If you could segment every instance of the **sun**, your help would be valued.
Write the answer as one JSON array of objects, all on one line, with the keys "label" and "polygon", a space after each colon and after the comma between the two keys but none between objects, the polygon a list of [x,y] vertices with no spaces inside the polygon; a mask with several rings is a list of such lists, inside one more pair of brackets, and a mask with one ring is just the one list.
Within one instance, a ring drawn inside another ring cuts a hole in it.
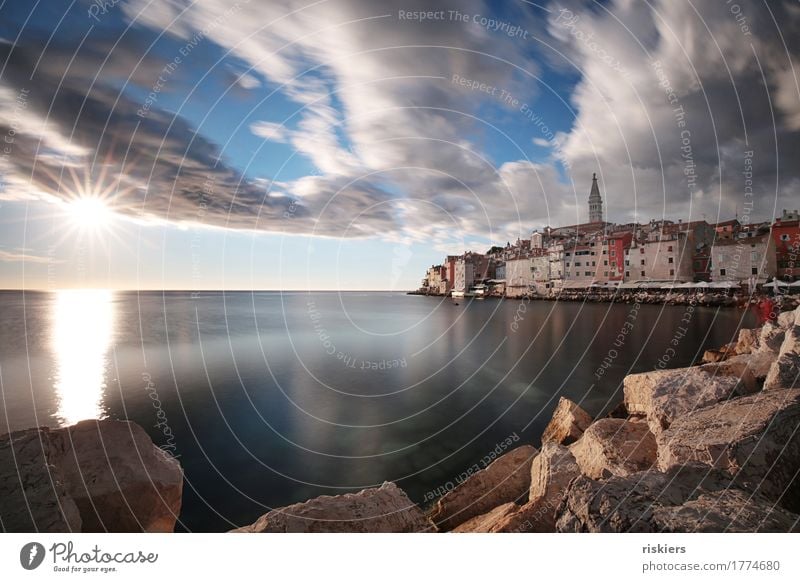
[{"label": "sun", "polygon": [[106,203],[98,197],[82,197],[68,203],[66,208],[68,216],[75,226],[84,229],[100,229],[106,227],[113,218],[113,214]]}]

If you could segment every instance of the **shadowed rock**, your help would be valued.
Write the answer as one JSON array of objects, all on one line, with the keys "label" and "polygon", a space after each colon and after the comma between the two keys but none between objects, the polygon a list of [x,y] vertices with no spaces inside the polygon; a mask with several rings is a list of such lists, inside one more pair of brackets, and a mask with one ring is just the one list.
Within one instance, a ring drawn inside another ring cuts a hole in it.
[{"label": "shadowed rock", "polygon": [[732,485],[731,476],[722,471],[693,464],[674,468],[665,473],[650,470],[625,477],[613,477],[601,483],[582,476],[572,482],[558,511],[557,530],[561,532],[788,532],[797,530],[797,516],[777,506],[763,497]]},{"label": "shadowed rock", "polygon": [[656,462],[656,451],[655,440],[646,423],[627,420],[606,418],[593,423],[584,433],[580,440],[573,444],[569,448],[582,474],[595,479],[607,478],[613,475],[626,475],[650,468]]},{"label": "shadowed rock", "polygon": [[261,517],[253,524],[232,531],[254,533],[297,533],[301,532],[332,533],[387,533],[432,532],[437,530],[426,517],[420,508],[415,505],[400,488],[393,483],[386,482],[381,487],[366,489],[358,492],[335,496],[321,496],[308,501],[281,508],[274,509]]},{"label": "shadowed rock", "polygon": [[732,396],[740,385],[740,378],[734,375],[725,375],[719,374],[716,367],[722,364],[707,364],[702,366],[671,370],[662,370],[629,375],[624,380],[624,395],[626,408],[630,414],[640,414],[646,416],[651,432],[656,435],[669,426],[673,420],[693,410],[716,403]]},{"label": "shadowed rock", "polygon": [[592,417],[578,405],[567,398],[561,397],[554,411],[551,419],[544,431],[542,437],[542,443],[553,442],[560,444],[570,444],[577,441],[592,421]]},{"label": "shadowed rock", "polygon": [[442,531],[448,531],[473,518],[508,502],[526,502],[530,485],[532,461],[537,452],[535,448],[529,445],[523,445],[499,457],[485,468],[472,475],[457,487],[439,499],[430,517]]},{"label": "shadowed rock", "polygon": [[724,470],[752,489],[794,511],[800,510],[800,480],[797,476],[800,464],[800,390],[776,390],[739,398],[691,413],[675,421],[672,426],[658,437],[658,465],[663,470],[690,462],[701,462]]},{"label": "shadowed rock", "polygon": [[179,462],[155,446],[142,428],[134,423],[111,420],[89,420],[61,429],[29,429],[0,437],[0,516],[5,531],[172,532],[181,506],[183,475]]}]

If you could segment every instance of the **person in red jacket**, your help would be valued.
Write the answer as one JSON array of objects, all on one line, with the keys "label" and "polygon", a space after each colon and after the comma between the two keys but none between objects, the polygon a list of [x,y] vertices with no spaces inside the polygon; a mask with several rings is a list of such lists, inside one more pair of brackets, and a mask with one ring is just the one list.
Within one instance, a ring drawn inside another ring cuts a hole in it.
[{"label": "person in red jacket", "polygon": [[765,297],[758,303],[758,309],[759,323],[761,324],[765,323],[774,319],[775,304],[773,300],[769,297]]}]

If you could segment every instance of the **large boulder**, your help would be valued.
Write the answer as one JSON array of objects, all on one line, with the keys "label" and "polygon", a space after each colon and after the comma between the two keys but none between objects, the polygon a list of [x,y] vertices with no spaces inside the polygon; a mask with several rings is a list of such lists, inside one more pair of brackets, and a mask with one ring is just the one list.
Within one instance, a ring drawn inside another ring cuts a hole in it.
[{"label": "large boulder", "polygon": [[0,436],[0,529],[6,532],[27,532],[56,533],[81,531],[81,519],[77,506],[66,490],[63,476],[54,462],[61,454],[51,443],[50,429],[44,428],[20,431]]},{"label": "large boulder", "polygon": [[759,330],[757,351],[766,351],[777,352],[780,348],[784,340],[786,332],[788,328],[782,328],[774,323],[770,322],[766,322]]},{"label": "large boulder", "polygon": [[436,530],[432,523],[427,519],[421,509],[414,504],[401,489],[393,483],[387,482],[379,487],[366,489],[358,492],[335,496],[321,496],[308,501],[281,508],[274,509],[262,516],[254,524],[234,530],[235,532],[260,533],[385,533],[431,532]]},{"label": "large boulder", "polygon": [[[61,429],[40,428],[13,433],[0,438],[0,515],[6,531],[172,532],[180,511],[183,475],[179,462],[154,445],[142,428],[135,423],[111,420],[89,420]],[[21,507],[26,511],[31,508],[28,518],[20,514]],[[18,479],[9,478],[15,472]]]},{"label": "large boulder", "polygon": [[756,493],[737,487],[727,473],[702,465],[691,464],[672,468],[665,473],[651,470],[624,477],[613,477],[601,483],[583,476],[571,482],[564,501],[558,510],[557,531],[564,532],[662,532],[669,533],[692,532],[788,532],[798,530],[798,517]]},{"label": "large boulder", "polygon": [[656,461],[656,447],[655,440],[646,423],[623,419],[605,418],[595,422],[586,430],[581,438],[569,448],[582,474],[594,479],[602,479],[615,475],[624,476],[650,468]]},{"label": "large boulder", "polygon": [[735,399],[690,413],[676,420],[671,427],[658,436],[658,465],[662,470],[692,462],[705,463],[724,470],[735,477],[740,482],[794,511],[800,511],[800,430],[800,389],[769,391]]},{"label": "large boulder", "polygon": [[177,459],[155,446],[149,437],[139,425],[131,422],[87,420],[53,433],[57,437],[56,442],[62,453],[57,463],[64,478],[67,492],[77,505],[82,519],[82,532],[172,532],[180,511],[183,481],[183,472]]},{"label": "large boulder", "polygon": [[718,376],[728,376],[738,378],[740,383],[735,392],[740,395],[751,394],[762,389],[768,374],[777,357],[777,353],[769,350],[758,350],[748,354],[739,355],[728,358],[721,362],[704,365],[703,369]]},{"label": "large boulder", "polygon": [[485,468],[473,474],[457,487],[439,499],[430,517],[441,531],[449,531],[474,517],[485,513],[503,504],[510,502],[520,503],[526,502],[531,478],[531,464],[537,452],[535,448],[529,445],[523,445],[497,458]]},{"label": "large boulder", "polygon": [[776,360],[772,365],[765,381],[764,386],[764,390],[772,390],[784,388],[792,388],[797,386],[800,376],[800,326],[796,323],[787,329]]},{"label": "large boulder", "polygon": [[703,366],[669,370],[661,370],[629,375],[624,378],[624,396],[626,408],[630,414],[646,416],[652,434],[657,434],[669,426],[674,419],[696,409],[713,404],[728,398],[738,391],[741,381],[736,375],[722,375],[717,372],[716,364],[707,364]]},{"label": "large boulder", "polygon": [[542,443],[553,442],[560,444],[570,444],[579,439],[583,432],[592,423],[592,417],[578,405],[567,398],[561,397],[554,411],[551,419],[544,431],[542,437]]},{"label": "large boulder", "polygon": [[497,532],[505,527],[508,520],[512,518],[520,510],[520,506],[513,502],[508,502],[493,509],[487,513],[476,516],[461,524],[451,531],[455,533],[493,533]]}]

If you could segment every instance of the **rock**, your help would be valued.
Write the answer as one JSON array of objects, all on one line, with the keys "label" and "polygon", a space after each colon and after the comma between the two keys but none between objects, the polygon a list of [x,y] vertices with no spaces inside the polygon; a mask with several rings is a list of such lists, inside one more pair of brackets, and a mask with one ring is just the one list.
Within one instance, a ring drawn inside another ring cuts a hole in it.
[{"label": "rock", "polygon": [[[155,446],[142,428],[134,423],[111,420],[89,420],[61,429],[43,428],[17,432],[0,438],[0,514],[6,531],[172,532],[181,506],[183,474],[178,461]],[[7,479],[11,471],[15,473],[18,467],[23,486],[19,488],[19,480]],[[31,516],[20,516],[20,507],[26,510],[25,499],[31,504]]]},{"label": "rock", "polygon": [[83,532],[172,532],[180,511],[183,480],[183,472],[177,460],[154,445],[149,437],[139,425],[131,422],[87,420],[50,434],[57,434],[62,454],[56,462],[64,477],[67,492],[74,500],[80,512]]},{"label": "rock", "polygon": [[785,331],[785,335],[776,360],[772,365],[764,383],[764,390],[772,390],[784,388],[791,388],[796,387],[800,376],[800,325],[795,324]]},{"label": "rock", "polygon": [[719,375],[713,367],[718,364],[707,364],[702,366],[670,370],[661,370],[629,375],[624,380],[624,395],[626,408],[630,414],[640,414],[646,416],[651,432],[656,435],[669,426],[674,419],[695,409],[710,405],[728,398],[736,392],[740,382],[739,377]]},{"label": "rock", "polygon": [[551,419],[544,431],[542,437],[542,443],[549,442],[555,442],[559,444],[570,444],[579,439],[584,430],[592,423],[592,417],[579,406],[567,398],[561,397],[554,411]]},{"label": "rock", "polygon": [[503,527],[499,524],[504,524],[506,520],[520,509],[520,506],[513,502],[509,502],[499,506],[487,513],[474,517],[451,530],[455,533],[491,533],[496,532],[498,527]]},{"label": "rock", "polygon": [[55,450],[51,442],[49,428],[20,431],[0,436],[0,529],[6,532],[26,532],[57,533],[81,531],[81,519],[76,505],[65,489],[63,476],[54,462],[61,452]]},{"label": "rock", "polygon": [[735,350],[736,354],[749,354],[758,347],[758,342],[760,333],[758,329],[741,329],[737,341]]},{"label": "rock", "polygon": [[606,416],[608,418],[619,418],[626,419],[629,415],[624,402],[619,402],[614,408],[610,410]]},{"label": "rock", "polygon": [[796,315],[797,315],[795,310],[790,311],[786,311],[779,314],[776,321],[777,325],[784,330],[788,329],[790,326],[795,325]]},{"label": "rock", "polygon": [[735,392],[740,395],[750,394],[761,390],[770,369],[777,357],[777,353],[767,350],[758,350],[749,354],[737,355],[715,364],[709,364],[702,366],[703,370],[722,376],[730,376],[740,379],[740,384]]},{"label": "rock", "polygon": [[770,322],[766,322],[760,329],[759,334],[757,351],[761,351],[768,350],[772,352],[776,352],[780,349],[783,342],[784,341],[787,328],[782,328]]},{"label": "rock", "polygon": [[260,533],[387,533],[432,532],[437,530],[425,516],[421,509],[414,504],[401,489],[393,483],[387,482],[379,487],[336,496],[321,496],[305,502],[271,510],[251,525],[233,531],[237,532]]},{"label": "rock", "polygon": [[662,532],[669,533],[692,532],[789,532],[797,530],[798,516],[776,506],[759,494],[737,487],[729,474],[697,463],[672,468],[665,473],[650,470],[625,477],[613,477],[601,483],[582,476],[572,482],[558,511],[557,530],[563,532]]},{"label": "rock", "polygon": [[658,436],[658,465],[662,470],[692,462],[704,463],[724,470],[763,495],[794,511],[800,511],[800,479],[795,478],[800,468],[800,431],[796,430],[800,422],[800,389],[769,391],[735,399],[693,412],[675,420],[671,427]]},{"label": "rock", "polygon": [[544,445],[541,451],[534,460],[531,467],[531,483],[529,493],[529,501],[520,517],[524,520],[536,522],[528,528],[540,532],[554,531],[555,523],[555,511],[560,503],[570,481],[581,474],[581,470],[573,454],[567,447],[551,442]]},{"label": "rock", "polygon": [[441,531],[448,531],[476,516],[486,513],[492,509],[508,502],[526,502],[530,483],[532,461],[537,452],[535,448],[529,445],[523,445],[499,457],[485,468],[473,474],[457,487],[439,499],[430,517]]},{"label": "rock", "polygon": [[724,361],[728,358],[736,355],[736,348],[737,342],[732,342],[734,343],[727,344],[716,350],[709,350],[705,351],[702,360],[705,363],[712,363]]},{"label": "rock", "polygon": [[646,423],[607,418],[596,421],[586,430],[581,438],[569,448],[582,474],[594,479],[602,479],[615,475],[624,476],[650,468],[656,462],[656,445],[655,440]]}]

